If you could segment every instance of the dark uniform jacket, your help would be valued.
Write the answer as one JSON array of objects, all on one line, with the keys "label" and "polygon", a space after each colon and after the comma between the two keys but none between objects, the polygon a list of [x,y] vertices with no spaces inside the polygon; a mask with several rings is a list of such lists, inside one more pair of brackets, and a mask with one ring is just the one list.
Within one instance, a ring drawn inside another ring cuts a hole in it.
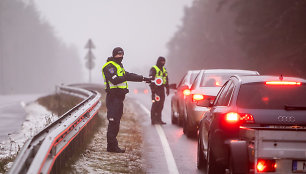
[{"label": "dark uniform jacket", "polygon": [[[143,76],[132,73],[125,71],[125,75],[123,76],[118,76],[117,73],[117,68],[112,64],[108,64],[103,70],[106,80],[108,83],[109,81],[113,84],[116,85],[126,81],[134,81],[139,82],[143,81]],[[108,87],[106,87],[106,92],[111,94],[118,95],[124,95],[130,91],[127,89],[115,88],[111,89]],[[113,61],[120,65],[123,69],[123,67],[122,63],[117,60],[115,59],[117,58],[110,57],[107,59],[107,63],[109,61]]]}]

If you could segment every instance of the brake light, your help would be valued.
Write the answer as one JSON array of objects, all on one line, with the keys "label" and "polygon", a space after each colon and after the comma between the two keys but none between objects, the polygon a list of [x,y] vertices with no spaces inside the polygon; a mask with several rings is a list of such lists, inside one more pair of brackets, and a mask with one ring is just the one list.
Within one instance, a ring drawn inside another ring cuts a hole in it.
[{"label": "brake light", "polygon": [[185,89],[183,92],[184,96],[186,96],[190,95],[191,91],[189,89]]},{"label": "brake light", "polygon": [[232,123],[237,123],[239,120],[239,115],[237,113],[231,112],[232,113],[227,113],[226,116],[226,118],[225,118],[227,122]]},{"label": "brake light", "polygon": [[275,172],[276,168],[276,164],[275,160],[267,159],[258,159],[256,167],[258,173],[259,172]]},{"label": "brake light", "polygon": [[231,113],[227,113],[225,116],[225,118],[226,122],[234,124],[233,123],[243,122],[241,123],[254,123],[254,117],[250,114],[245,114],[233,112],[229,112]]},{"label": "brake light", "polygon": [[300,86],[301,84],[301,82],[286,81],[268,81],[264,83],[267,85],[293,85]]},{"label": "brake light", "polygon": [[195,102],[199,101],[204,99],[204,95],[200,94],[193,94],[192,97],[192,101]]},{"label": "brake light", "polygon": [[250,114],[240,114],[240,120],[247,123],[254,123],[254,117]]}]

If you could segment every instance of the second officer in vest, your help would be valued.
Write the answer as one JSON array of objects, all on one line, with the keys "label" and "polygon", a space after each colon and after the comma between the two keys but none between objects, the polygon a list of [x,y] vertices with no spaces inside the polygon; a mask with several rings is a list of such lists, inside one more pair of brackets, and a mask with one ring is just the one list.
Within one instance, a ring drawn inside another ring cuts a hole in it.
[{"label": "second officer in vest", "polygon": [[166,70],[164,66],[165,64],[165,58],[160,56],[157,61],[156,65],[153,66],[150,70],[149,76],[153,79],[155,79],[153,83],[149,84],[152,92],[152,98],[151,117],[151,123],[154,124],[166,124],[166,123],[162,121],[162,112],[165,99],[165,88],[166,90],[166,94],[169,95],[168,75]]},{"label": "second officer in vest", "polygon": [[140,82],[142,81],[151,82],[151,79],[143,77],[143,76],[128,72],[124,70],[122,63],[124,52],[122,48],[118,47],[113,49],[112,57],[109,57],[107,61],[102,68],[102,73],[106,90],[107,95],[106,96],[107,118],[109,122],[108,126],[107,135],[107,152],[123,153],[126,151],[119,148],[118,143],[116,136],[118,135],[120,125],[120,121],[123,113],[123,102],[125,98],[125,95],[129,92],[128,87],[127,81],[131,81]]}]

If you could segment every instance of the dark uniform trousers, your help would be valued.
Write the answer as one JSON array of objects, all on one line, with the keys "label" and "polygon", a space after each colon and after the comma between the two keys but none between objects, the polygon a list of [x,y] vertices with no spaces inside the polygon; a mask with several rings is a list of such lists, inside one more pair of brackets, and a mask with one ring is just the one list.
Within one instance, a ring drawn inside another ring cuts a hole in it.
[{"label": "dark uniform trousers", "polygon": [[122,116],[123,112],[123,102],[125,98],[125,95],[121,95],[115,94],[107,93],[106,100],[107,114],[107,118],[109,122],[108,126],[107,137],[107,147],[110,148],[114,148],[118,147],[118,142],[116,136],[118,135],[120,124],[120,120]]},{"label": "dark uniform trousers", "polygon": [[152,102],[151,113],[151,121],[152,123],[157,122],[161,122],[162,112],[164,104],[165,98],[165,91],[164,86],[160,86],[162,87],[157,87],[155,90],[155,97],[157,94],[160,98],[160,101],[155,101],[153,104]]}]

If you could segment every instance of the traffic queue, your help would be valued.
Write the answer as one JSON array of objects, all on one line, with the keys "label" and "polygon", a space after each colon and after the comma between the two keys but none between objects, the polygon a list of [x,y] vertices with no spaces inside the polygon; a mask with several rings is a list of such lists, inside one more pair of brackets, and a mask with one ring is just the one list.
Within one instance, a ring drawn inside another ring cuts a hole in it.
[{"label": "traffic queue", "polygon": [[208,69],[206,70],[196,70],[188,71],[177,85],[169,85],[174,86],[175,92],[171,99],[171,122],[183,127],[183,132],[188,137],[197,137],[198,144],[197,153],[197,168],[206,171],[207,174],[219,174],[230,173],[234,174],[251,173],[306,173],[306,80],[301,78],[282,76],[284,75],[274,76],[259,75],[257,71],[227,69]]}]

